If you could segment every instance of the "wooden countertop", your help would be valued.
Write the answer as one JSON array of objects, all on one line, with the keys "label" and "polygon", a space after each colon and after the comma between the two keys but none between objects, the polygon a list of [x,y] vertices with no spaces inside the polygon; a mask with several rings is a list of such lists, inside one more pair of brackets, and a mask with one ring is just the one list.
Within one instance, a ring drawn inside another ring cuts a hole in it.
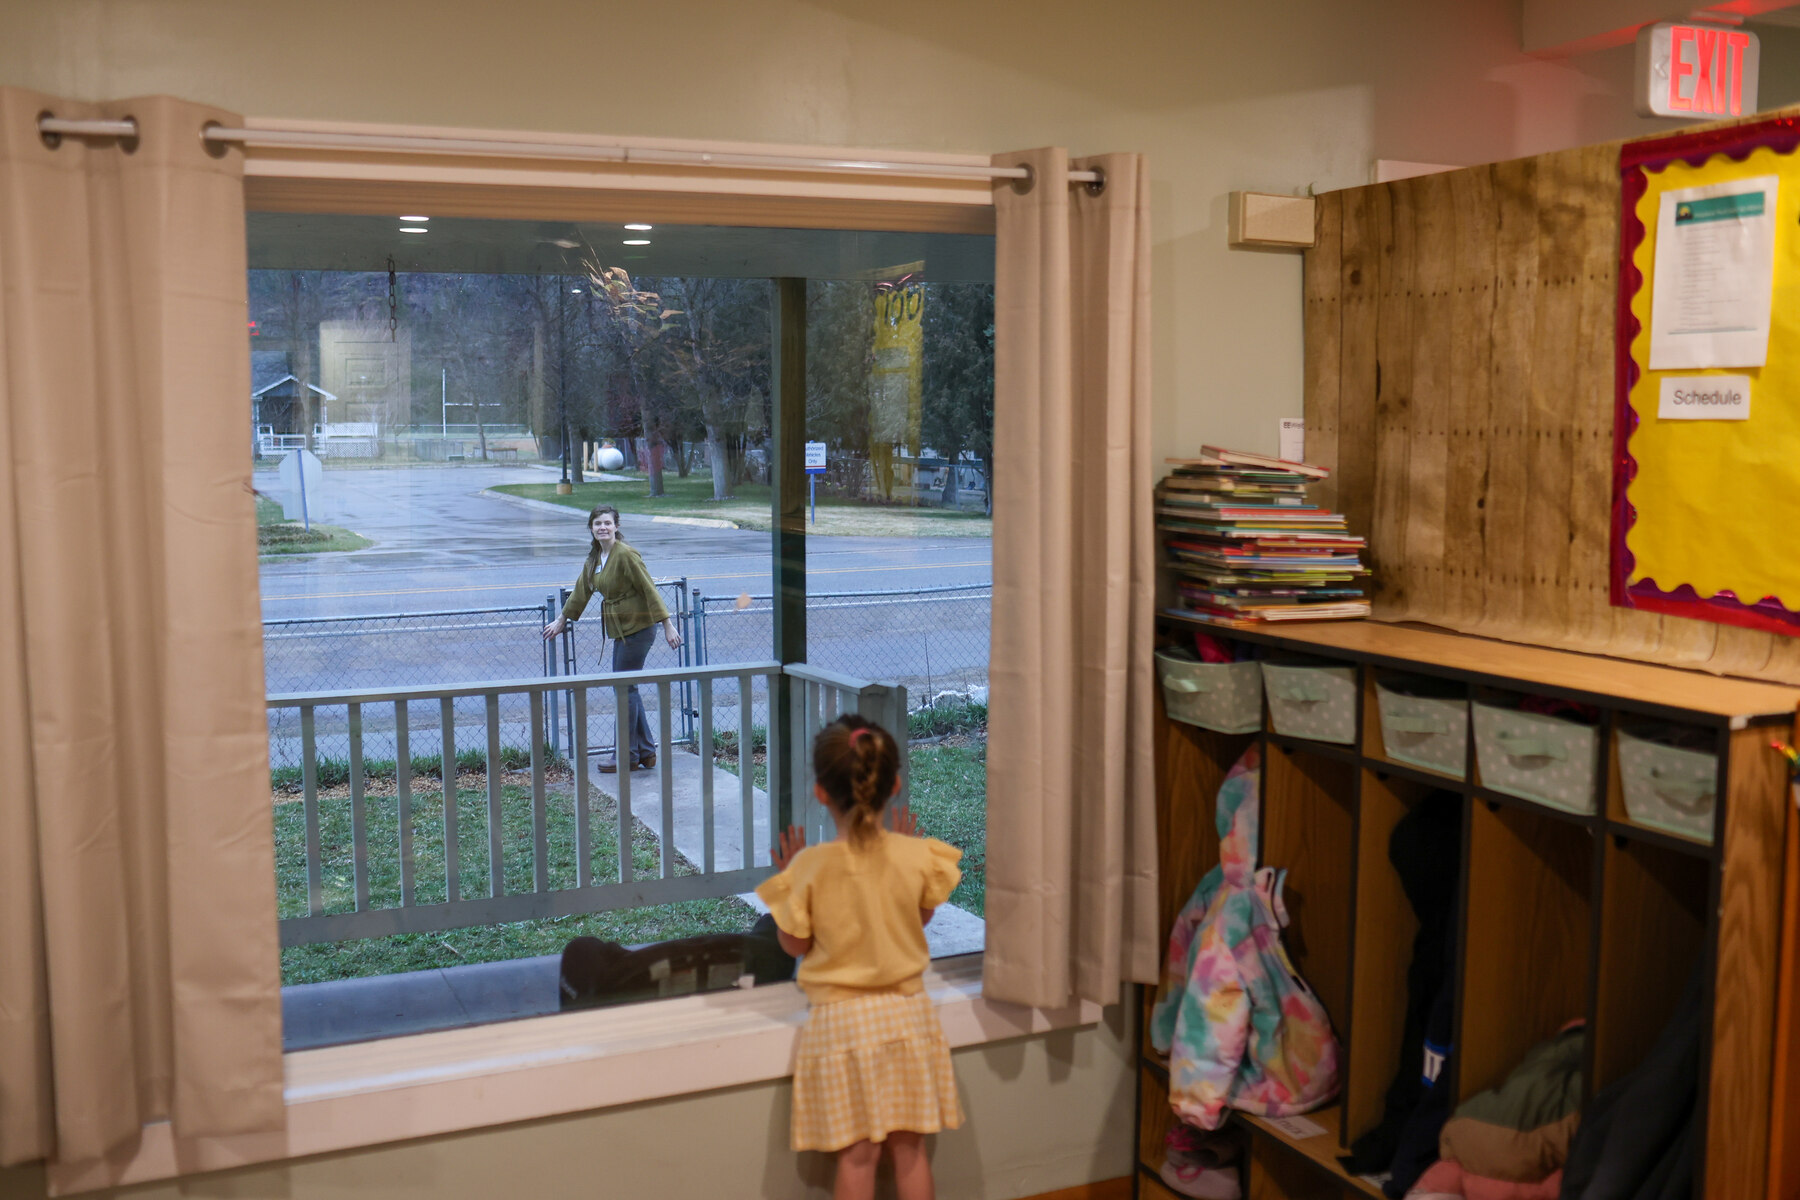
[{"label": "wooden countertop", "polygon": [[1223,636],[1303,652],[1310,652],[1410,670],[1433,670],[1483,677],[1497,686],[1528,684],[1580,695],[1597,703],[1621,700],[1654,707],[1732,719],[1792,718],[1800,701],[1800,687],[1723,677],[1699,671],[1511,643],[1432,629],[1367,620],[1261,625],[1251,628],[1222,626],[1163,612],[1163,617]]}]

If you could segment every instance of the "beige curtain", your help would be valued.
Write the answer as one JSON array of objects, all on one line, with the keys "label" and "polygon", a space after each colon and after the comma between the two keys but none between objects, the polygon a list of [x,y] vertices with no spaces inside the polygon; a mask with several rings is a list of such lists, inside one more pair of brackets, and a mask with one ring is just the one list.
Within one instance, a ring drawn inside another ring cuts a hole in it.
[{"label": "beige curtain", "polygon": [[1069,185],[1067,151],[1047,149],[995,156],[996,165],[1028,165],[1034,173],[1028,188],[997,180],[994,546],[990,687],[986,995],[1018,1003],[1059,1007],[1076,998],[1116,1003],[1122,981],[1154,982],[1160,966],[1152,751],[1154,598],[1149,415],[1149,200],[1144,160],[1128,153],[1078,160],[1072,166],[1104,171],[1104,186]]},{"label": "beige curtain", "polygon": [[[199,136],[204,123],[242,124],[236,116],[161,97],[91,106],[0,88],[0,695],[0,1165],[41,1157],[81,1162],[128,1150],[143,1124],[169,1118],[177,1138],[279,1129],[283,1120],[279,972],[247,398],[246,288],[241,154],[210,154]],[[136,143],[68,138],[52,148],[36,132],[41,111],[64,117],[136,118]]]}]

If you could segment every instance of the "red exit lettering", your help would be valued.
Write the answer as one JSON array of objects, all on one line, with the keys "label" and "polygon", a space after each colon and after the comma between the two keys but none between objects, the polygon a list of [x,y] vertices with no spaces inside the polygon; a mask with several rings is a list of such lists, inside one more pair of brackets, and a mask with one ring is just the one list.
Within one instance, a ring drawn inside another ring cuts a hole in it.
[{"label": "red exit lettering", "polygon": [[1668,107],[1672,110],[1711,115],[1741,115],[1743,110],[1743,63],[1750,36],[1744,33],[1701,26],[1676,25],[1670,28]]}]

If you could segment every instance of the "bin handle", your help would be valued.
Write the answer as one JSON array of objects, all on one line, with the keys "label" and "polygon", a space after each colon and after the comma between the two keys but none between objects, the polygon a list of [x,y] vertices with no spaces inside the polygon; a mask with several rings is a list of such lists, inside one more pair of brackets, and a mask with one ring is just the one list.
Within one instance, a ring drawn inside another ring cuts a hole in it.
[{"label": "bin handle", "polygon": [[1656,796],[1678,810],[1689,815],[1703,815],[1710,807],[1714,799],[1714,785],[1710,782],[1697,781],[1690,777],[1683,778],[1665,774],[1662,769],[1653,767],[1649,773],[1653,783],[1652,790]]},{"label": "bin handle", "polygon": [[1452,732],[1449,723],[1437,718],[1422,716],[1396,716],[1384,719],[1384,726],[1396,732],[1412,734],[1446,734]]},{"label": "bin handle", "polygon": [[1541,757],[1566,762],[1566,750],[1551,740],[1538,735],[1512,733],[1501,731],[1496,735],[1503,751],[1508,757],[1515,758]]},{"label": "bin handle", "polygon": [[1269,692],[1276,699],[1294,702],[1319,702],[1327,699],[1327,692],[1322,683],[1315,679],[1303,676],[1276,676],[1267,681]]}]

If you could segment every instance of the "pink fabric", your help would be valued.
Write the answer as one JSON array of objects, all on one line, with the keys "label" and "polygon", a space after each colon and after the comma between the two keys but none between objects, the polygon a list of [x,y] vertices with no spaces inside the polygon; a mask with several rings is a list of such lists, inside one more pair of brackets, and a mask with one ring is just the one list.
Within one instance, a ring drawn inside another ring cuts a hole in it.
[{"label": "pink fabric", "polygon": [[1464,1200],[1560,1200],[1562,1171],[1558,1170],[1542,1180],[1534,1183],[1521,1183],[1497,1180],[1467,1173],[1458,1162],[1441,1160],[1427,1170],[1408,1193],[1406,1200],[1435,1200],[1439,1197],[1460,1197]]}]

